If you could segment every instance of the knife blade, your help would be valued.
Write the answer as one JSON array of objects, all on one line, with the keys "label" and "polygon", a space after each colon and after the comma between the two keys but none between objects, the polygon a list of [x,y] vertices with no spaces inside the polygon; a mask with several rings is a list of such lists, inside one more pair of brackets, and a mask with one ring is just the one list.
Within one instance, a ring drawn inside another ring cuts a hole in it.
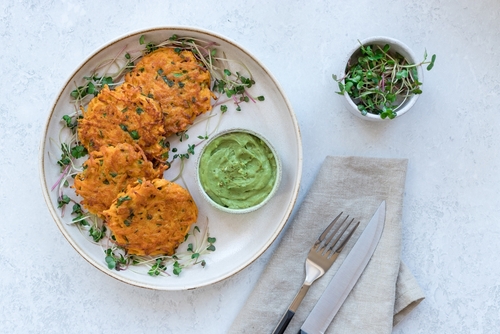
[{"label": "knife blade", "polygon": [[298,334],[311,334],[324,333],[361,275],[373,254],[381,237],[385,223],[385,217],[386,205],[383,200],[368,224],[343,262],[318,301],[306,319]]}]

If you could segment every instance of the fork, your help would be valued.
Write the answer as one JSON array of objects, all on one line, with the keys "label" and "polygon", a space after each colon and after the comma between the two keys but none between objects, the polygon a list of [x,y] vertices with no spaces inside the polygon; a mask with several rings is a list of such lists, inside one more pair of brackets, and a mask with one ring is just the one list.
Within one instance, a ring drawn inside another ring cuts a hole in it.
[{"label": "fork", "polygon": [[[359,221],[348,231],[349,227],[353,225],[354,219],[347,223],[348,215],[341,223],[337,224],[343,213],[341,212],[327,227],[322,233],[311,248],[305,262],[305,266],[306,276],[303,284],[301,288],[274,330],[272,334],[282,334],[286,329],[297,309],[313,282],[322,277],[335,261],[340,253],[359,225]],[[328,238],[327,237],[331,229],[335,228]]]}]

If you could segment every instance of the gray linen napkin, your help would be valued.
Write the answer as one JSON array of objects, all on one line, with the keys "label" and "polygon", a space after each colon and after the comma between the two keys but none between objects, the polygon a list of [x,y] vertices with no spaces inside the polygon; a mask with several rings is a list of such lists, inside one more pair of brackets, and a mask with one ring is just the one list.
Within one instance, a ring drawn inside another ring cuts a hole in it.
[{"label": "gray linen napkin", "polygon": [[271,333],[299,289],[305,276],[304,262],[311,246],[326,226],[342,211],[361,222],[360,226],[353,237],[332,267],[325,275],[313,284],[290,323],[286,333],[297,333],[303,323],[356,240],[383,199],[386,199],[386,221],[383,234],[371,260],[329,327],[326,333],[391,333],[394,326],[399,322],[424,299],[423,292],[413,276],[400,260],[401,244],[401,224],[403,197],[407,165],[407,160],[354,157],[327,157],[324,162],[316,179],[303,202],[292,223],[287,228],[250,296],[230,328],[230,333]]}]

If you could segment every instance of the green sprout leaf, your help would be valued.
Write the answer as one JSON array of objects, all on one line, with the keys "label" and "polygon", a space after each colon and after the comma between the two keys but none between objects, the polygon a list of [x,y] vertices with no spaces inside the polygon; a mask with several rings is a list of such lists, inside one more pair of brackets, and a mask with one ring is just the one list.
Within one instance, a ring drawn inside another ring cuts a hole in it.
[{"label": "green sprout leaf", "polygon": [[182,270],[182,266],[180,265],[178,261],[175,261],[173,265],[173,274],[177,276],[179,276]]},{"label": "green sprout leaf", "polygon": [[195,146],[194,144],[190,145],[188,143],[188,148],[187,152],[192,155],[196,154],[195,153],[194,148],[195,150]]},{"label": "green sprout leaf", "polygon": [[433,67],[436,59],[436,55],[435,54],[431,57],[431,61],[430,63],[427,67],[427,70],[430,71]]},{"label": "green sprout leaf", "polygon": [[115,256],[109,255],[105,257],[105,261],[107,264],[109,269],[115,269],[116,267],[116,262],[114,257]]},{"label": "green sprout leaf", "polygon": [[130,196],[126,195],[126,196],[119,197],[117,200],[116,207],[119,207],[122,203],[126,201],[130,201],[131,200]]},{"label": "green sprout leaf", "polygon": [[216,242],[216,238],[212,237],[208,237],[207,240],[207,241],[209,244],[209,246],[207,248],[208,251],[215,251],[216,249],[214,245],[212,244]]},{"label": "green sprout leaf", "polygon": [[71,156],[72,156],[77,159],[85,156],[88,154],[87,149],[82,145],[76,145],[78,146],[74,146],[71,150]]},{"label": "green sprout leaf", "polygon": [[89,230],[89,235],[93,238],[94,242],[97,242],[104,238],[106,232],[106,228],[107,227],[103,226],[100,228],[97,226],[92,226]]},{"label": "green sprout leaf", "polygon": [[58,208],[60,208],[70,203],[71,200],[69,196],[65,195],[62,195],[58,200]]},{"label": "green sprout leaf", "polygon": [[119,270],[123,269],[123,266],[126,266],[128,260],[122,254],[116,255],[113,250],[113,249],[109,248],[105,250],[105,261],[107,264],[109,269],[111,270],[116,269],[114,270]]},{"label": "green sprout leaf", "polygon": [[155,264],[151,266],[150,270],[148,272],[149,275],[152,276],[158,276],[166,270],[168,268],[163,264],[163,260],[162,258],[158,258],[157,260],[156,258]]},{"label": "green sprout leaf", "polygon": [[134,131],[130,131],[129,133],[132,138],[132,139],[137,140],[141,137],[140,136],[137,130],[132,130]]},{"label": "green sprout leaf", "polygon": [[78,121],[76,117],[74,118],[67,115],[64,115],[62,118],[62,119],[65,123],[65,124],[69,129],[74,130],[75,130],[78,124]]}]

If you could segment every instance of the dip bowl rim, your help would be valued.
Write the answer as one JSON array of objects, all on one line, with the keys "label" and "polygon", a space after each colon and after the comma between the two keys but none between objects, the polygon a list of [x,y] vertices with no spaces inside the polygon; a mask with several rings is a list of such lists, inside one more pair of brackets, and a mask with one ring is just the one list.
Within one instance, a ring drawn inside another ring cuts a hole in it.
[{"label": "dip bowl rim", "polygon": [[[282,165],[281,160],[277,151],[270,141],[263,135],[255,130],[239,127],[234,127],[222,130],[211,136],[207,141],[201,150],[196,162],[196,182],[198,186],[198,189],[202,196],[209,204],[223,212],[238,214],[250,213],[259,209],[269,202],[275,195],[280,185],[282,176]],[[255,205],[245,208],[228,208],[214,201],[206,192],[201,182],[200,175],[200,165],[203,154],[211,142],[220,137],[232,133],[246,133],[255,136],[264,142],[273,154],[276,164],[276,179],[272,189],[266,197],[262,201]]]}]

